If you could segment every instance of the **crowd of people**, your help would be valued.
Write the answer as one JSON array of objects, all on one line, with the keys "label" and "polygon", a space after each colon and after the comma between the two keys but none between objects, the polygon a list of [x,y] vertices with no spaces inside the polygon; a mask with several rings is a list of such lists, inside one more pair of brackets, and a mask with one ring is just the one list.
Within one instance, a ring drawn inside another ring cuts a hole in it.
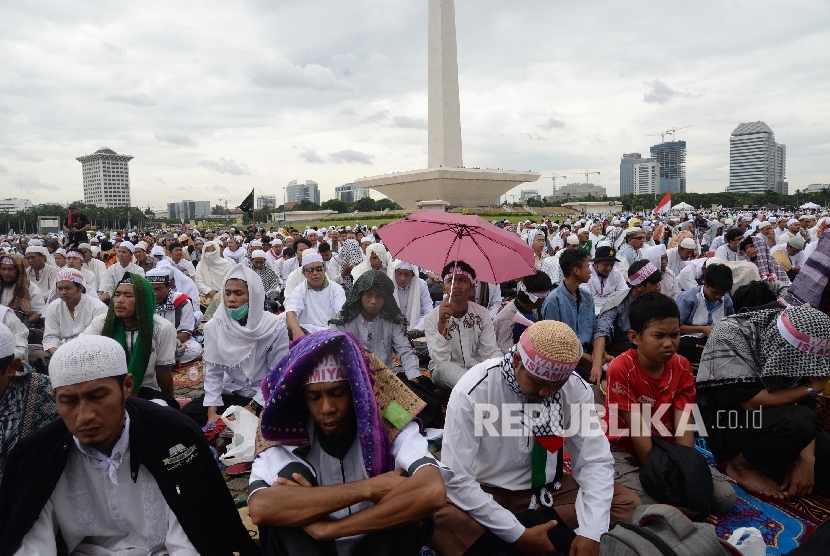
[{"label": "crowd of people", "polygon": [[[93,232],[87,217],[72,209],[60,235],[0,237],[0,554],[253,554],[284,555],[417,554],[426,544],[442,555],[529,554],[599,555],[601,536],[618,522],[628,522],[641,504],[671,503],[695,520],[715,523],[736,504],[735,486],[776,500],[830,492],[830,437],[819,423],[816,406],[827,390],[830,366],[830,215],[702,211],[659,215],[586,215],[562,222],[495,222],[520,237],[533,252],[537,272],[502,284],[483,283],[461,253],[442,268],[428,270],[392,256],[383,244],[384,227],[207,229],[181,233]],[[260,529],[255,543],[241,521],[205,436],[231,406],[240,406],[259,417],[247,499],[251,521]],[[180,406],[173,378],[180,366],[202,360],[205,393]],[[695,447],[702,440],[720,466],[710,468]],[[428,443],[423,427],[444,430],[438,445]]]}]

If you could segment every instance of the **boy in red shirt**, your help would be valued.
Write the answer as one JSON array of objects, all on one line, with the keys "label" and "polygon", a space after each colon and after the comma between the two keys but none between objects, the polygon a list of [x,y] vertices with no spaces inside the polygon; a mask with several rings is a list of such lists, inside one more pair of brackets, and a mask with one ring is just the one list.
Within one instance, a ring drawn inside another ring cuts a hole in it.
[{"label": "boy in red shirt", "polygon": [[[616,357],[607,369],[607,393],[604,419],[609,427],[607,434],[615,461],[615,482],[630,488],[641,497],[644,504],[658,503],[644,491],[640,479],[640,469],[645,463],[652,448],[652,436],[693,448],[695,432],[689,424],[690,413],[696,398],[695,379],[689,361],[676,353],[680,340],[680,314],[677,304],[669,297],[656,291],[638,297],[629,308],[630,329],[628,333],[631,342],[635,347]],[[736,500],[736,494],[727,478],[712,468],[714,487],[711,509],[715,515],[730,511]],[[659,424],[653,418],[650,428],[644,417],[650,408],[650,415],[660,415]],[[682,435],[675,435],[682,422],[684,426]]]}]

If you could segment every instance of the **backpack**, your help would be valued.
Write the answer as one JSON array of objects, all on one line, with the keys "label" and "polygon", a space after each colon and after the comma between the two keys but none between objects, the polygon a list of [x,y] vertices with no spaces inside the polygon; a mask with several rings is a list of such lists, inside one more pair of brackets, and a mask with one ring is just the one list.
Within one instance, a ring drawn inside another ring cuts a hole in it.
[{"label": "backpack", "polygon": [[632,523],[618,521],[613,529],[602,535],[600,543],[600,555],[607,556],[716,556],[740,555],[739,551],[717,537],[714,526],[710,524],[692,522],[679,510],[672,506],[660,504],[638,506],[634,511]]}]

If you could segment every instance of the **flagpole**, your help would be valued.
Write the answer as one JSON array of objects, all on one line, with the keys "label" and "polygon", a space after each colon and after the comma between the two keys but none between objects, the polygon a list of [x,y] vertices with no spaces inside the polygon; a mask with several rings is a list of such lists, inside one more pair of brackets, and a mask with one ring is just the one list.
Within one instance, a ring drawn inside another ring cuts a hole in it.
[{"label": "flagpole", "polygon": [[252,225],[255,229],[256,228],[255,215],[255,189],[256,188],[252,189],[252,207],[251,211]]}]

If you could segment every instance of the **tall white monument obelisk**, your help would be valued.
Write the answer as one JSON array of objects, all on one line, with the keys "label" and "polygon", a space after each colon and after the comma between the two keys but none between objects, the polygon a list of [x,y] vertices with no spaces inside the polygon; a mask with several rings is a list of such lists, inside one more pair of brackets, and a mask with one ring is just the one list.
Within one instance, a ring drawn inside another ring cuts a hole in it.
[{"label": "tall white monument obelisk", "polygon": [[415,209],[420,201],[442,200],[454,206],[484,206],[492,204],[502,195],[520,183],[537,181],[540,173],[481,169],[468,169],[463,167],[454,0],[428,0],[428,169],[396,173],[354,180],[357,186],[375,189],[408,209]]}]

